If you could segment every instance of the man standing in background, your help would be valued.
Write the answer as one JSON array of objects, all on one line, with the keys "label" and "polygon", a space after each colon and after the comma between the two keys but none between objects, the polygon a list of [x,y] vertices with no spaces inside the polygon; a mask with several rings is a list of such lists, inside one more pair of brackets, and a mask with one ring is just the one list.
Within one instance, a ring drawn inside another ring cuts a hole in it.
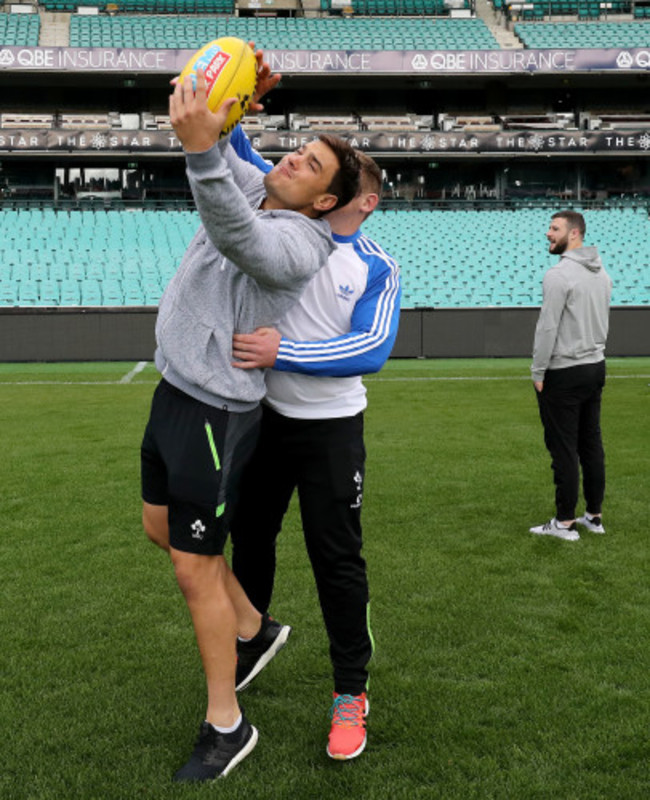
[{"label": "man standing in background", "polygon": [[[562,211],[553,215],[547,235],[550,253],[561,255],[560,262],[546,272],[543,282],[543,302],[535,333],[532,372],[547,449],[551,455],[556,491],[556,514],[548,522],[529,529],[533,533],[574,541],[580,539],[576,523],[595,533],[605,533],[602,523],[602,506],[605,490],[605,465],[600,423],[601,397],[605,379],[605,348],[607,337],[612,284],[595,247],[582,245],[586,228],[583,215],[574,211]],[[579,493],[581,467],[586,510],[582,517],[576,518],[575,512]]]}]

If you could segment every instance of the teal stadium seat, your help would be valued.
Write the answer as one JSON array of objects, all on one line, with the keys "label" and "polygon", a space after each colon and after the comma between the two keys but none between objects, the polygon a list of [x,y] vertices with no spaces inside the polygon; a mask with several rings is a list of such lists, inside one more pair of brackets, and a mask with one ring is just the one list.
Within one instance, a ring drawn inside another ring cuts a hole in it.
[{"label": "teal stadium seat", "polygon": [[81,305],[86,306],[97,306],[102,305],[102,299],[101,284],[99,280],[91,279],[88,278],[81,281]]},{"label": "teal stadium seat", "polygon": [[18,285],[18,298],[20,306],[33,306],[37,304],[39,299],[39,290],[37,281],[27,278],[19,280]]},{"label": "teal stadium seat", "polygon": [[39,259],[29,264],[29,277],[33,280],[40,281],[48,279],[49,275],[49,267],[45,260]]},{"label": "teal stadium seat", "polygon": [[124,297],[121,282],[115,278],[105,278],[102,282],[102,305],[119,307],[124,305]]},{"label": "teal stadium seat", "polygon": [[128,285],[125,290],[124,301],[125,305],[130,306],[142,306],[146,305],[144,295],[139,285]]},{"label": "teal stadium seat", "polygon": [[61,280],[60,297],[60,304],[63,306],[77,306],[81,304],[80,284],[78,280],[69,278]]},{"label": "teal stadium seat", "polygon": [[17,285],[14,281],[9,278],[0,280],[0,307],[9,307],[18,306],[19,304]]},{"label": "teal stadium seat", "polygon": [[67,274],[68,278],[80,281],[86,278],[86,259],[82,260],[78,254],[76,257],[72,257],[67,267]]},{"label": "teal stadium seat", "polygon": [[36,305],[43,306],[60,306],[60,291],[59,284],[56,280],[50,279],[43,279],[39,284],[39,298]]}]

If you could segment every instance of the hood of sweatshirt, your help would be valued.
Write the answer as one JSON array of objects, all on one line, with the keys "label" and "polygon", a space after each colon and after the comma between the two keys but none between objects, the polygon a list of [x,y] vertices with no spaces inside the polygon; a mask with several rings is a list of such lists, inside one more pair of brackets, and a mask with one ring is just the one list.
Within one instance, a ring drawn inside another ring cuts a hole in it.
[{"label": "hood of sweatshirt", "polygon": [[563,252],[562,258],[576,262],[592,272],[598,272],[604,268],[596,247],[592,246],[584,246]]}]

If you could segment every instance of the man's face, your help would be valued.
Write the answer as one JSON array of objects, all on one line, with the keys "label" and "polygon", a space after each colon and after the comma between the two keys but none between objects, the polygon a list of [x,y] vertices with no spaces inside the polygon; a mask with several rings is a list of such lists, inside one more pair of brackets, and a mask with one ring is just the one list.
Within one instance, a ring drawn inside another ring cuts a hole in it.
[{"label": "man's face", "polygon": [[563,218],[559,217],[551,220],[550,226],[546,236],[549,243],[549,252],[553,254],[563,254],[566,250],[569,244],[569,230],[568,221]]},{"label": "man's face", "polygon": [[314,203],[318,203],[321,196],[332,197],[327,191],[339,167],[337,158],[329,146],[319,140],[315,140],[293,152],[284,156],[281,160],[265,177],[265,187],[268,195],[264,208],[283,208],[298,211],[313,216]]}]

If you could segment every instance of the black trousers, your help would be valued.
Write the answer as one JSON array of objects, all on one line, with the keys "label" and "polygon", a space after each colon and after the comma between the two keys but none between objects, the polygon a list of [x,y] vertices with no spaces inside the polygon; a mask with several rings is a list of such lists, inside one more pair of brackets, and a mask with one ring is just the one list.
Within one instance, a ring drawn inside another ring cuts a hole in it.
[{"label": "black trousers", "polygon": [[267,611],[272,597],[276,561],[274,546],[293,492],[297,487],[305,541],[314,575],[322,612],[329,640],[335,692],[358,695],[366,690],[368,675],[366,667],[372,653],[372,640],[368,622],[368,586],[365,561],[361,554],[362,546],[361,511],[365,462],[363,434],[363,415],[338,419],[305,420],[287,418],[264,406],[261,430],[256,451],[243,476],[240,499],[231,528],[233,547],[232,564],[233,570],[253,604],[262,612]]},{"label": "black trousers", "polygon": [[580,472],[582,468],[583,490],[587,510],[593,514],[601,513],[605,490],[605,459],[601,432],[600,419],[602,390],[605,383],[605,361],[562,369],[546,370],[543,391],[537,395],[546,446],[551,456],[556,494],[556,518],[561,521],[574,519],[579,496]]}]

